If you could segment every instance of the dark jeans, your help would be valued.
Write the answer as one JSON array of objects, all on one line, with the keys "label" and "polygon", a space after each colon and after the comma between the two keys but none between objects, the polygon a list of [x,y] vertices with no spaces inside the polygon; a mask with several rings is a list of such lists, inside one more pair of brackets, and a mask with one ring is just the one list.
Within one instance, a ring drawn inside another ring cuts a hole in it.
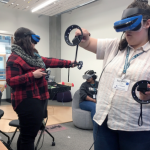
[{"label": "dark jeans", "polygon": [[34,150],[34,145],[35,137],[36,137],[39,130],[41,126],[44,116],[44,110],[46,102],[46,100],[41,101],[43,100],[36,99],[30,98],[32,99],[26,99],[21,102],[15,110],[18,115],[18,116],[20,123],[20,134],[17,143],[17,150]]},{"label": "dark jeans", "polygon": [[90,111],[91,113],[91,117],[93,121],[93,116],[95,115],[96,103],[95,103],[91,101],[84,101],[79,104],[79,105],[82,110]]},{"label": "dark jeans", "polygon": [[112,130],[107,127],[107,118],[101,126],[99,126],[95,121],[94,124],[94,129],[93,131],[95,144],[94,145],[94,150],[150,150],[150,131],[133,131],[135,132],[124,131]]}]

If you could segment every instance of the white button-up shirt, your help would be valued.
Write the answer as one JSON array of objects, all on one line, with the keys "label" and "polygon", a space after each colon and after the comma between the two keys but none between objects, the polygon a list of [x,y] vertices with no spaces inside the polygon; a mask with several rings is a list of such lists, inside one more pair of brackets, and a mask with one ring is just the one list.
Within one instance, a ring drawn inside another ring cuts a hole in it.
[{"label": "white button-up shirt", "polygon": [[119,40],[115,39],[99,39],[97,46],[97,59],[102,59],[104,63],[102,68],[105,68],[103,72],[100,80],[98,89],[96,109],[96,113],[94,117],[94,121],[100,125],[101,125],[108,114],[108,120],[107,124],[109,128],[114,130],[135,131],[143,131],[150,130],[150,104],[143,104],[143,125],[141,126],[138,125],[138,121],[140,113],[140,104],[134,100],[131,94],[132,87],[137,81],[144,80],[150,80],[150,43],[148,42],[141,47],[135,50],[130,46],[129,60],[135,55],[140,53],[144,51],[144,53],[132,60],[124,78],[130,80],[130,85],[129,83],[128,91],[122,91],[112,88],[114,83],[115,78],[121,78],[123,73],[127,51],[127,47],[124,51],[118,51]]}]

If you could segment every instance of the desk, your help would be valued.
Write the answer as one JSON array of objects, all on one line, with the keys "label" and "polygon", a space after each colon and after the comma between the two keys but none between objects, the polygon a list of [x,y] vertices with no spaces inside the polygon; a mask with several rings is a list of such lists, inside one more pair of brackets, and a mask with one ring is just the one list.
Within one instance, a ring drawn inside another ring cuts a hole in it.
[{"label": "desk", "polygon": [[53,99],[57,93],[59,93],[71,90],[71,86],[68,86],[55,83],[48,83],[48,90],[50,95],[50,99],[52,99],[53,101]]},{"label": "desk", "polygon": [[[71,86],[64,85],[58,84],[55,82],[51,82],[49,83],[48,84],[48,90],[50,95],[50,99],[52,99],[53,101],[53,99],[57,93],[59,93],[71,90]],[[11,103],[11,100],[7,101]]]}]

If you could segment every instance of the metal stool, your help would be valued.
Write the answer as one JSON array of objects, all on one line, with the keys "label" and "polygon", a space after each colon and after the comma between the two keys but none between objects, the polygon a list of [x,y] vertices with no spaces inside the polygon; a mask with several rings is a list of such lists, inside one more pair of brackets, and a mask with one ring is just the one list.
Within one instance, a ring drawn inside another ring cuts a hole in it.
[{"label": "metal stool", "polygon": [[[42,123],[41,128],[40,127],[41,132],[35,147],[35,150],[37,150],[37,148],[38,146],[43,133],[44,133],[45,130],[52,138],[54,140],[52,142],[52,146],[55,146],[54,137],[48,132],[46,128],[46,124]],[[20,127],[19,120],[13,120],[9,123],[10,126],[15,127],[16,127],[16,129],[10,141],[9,145],[11,145],[12,142],[15,135],[17,131]]]},{"label": "metal stool", "polygon": [[[10,137],[6,134],[0,130],[0,134],[1,133],[7,137],[8,139],[7,143],[1,140],[4,145],[9,149],[7,150],[12,150],[9,143],[10,143]],[[0,109],[0,120],[4,114],[4,111]]]}]

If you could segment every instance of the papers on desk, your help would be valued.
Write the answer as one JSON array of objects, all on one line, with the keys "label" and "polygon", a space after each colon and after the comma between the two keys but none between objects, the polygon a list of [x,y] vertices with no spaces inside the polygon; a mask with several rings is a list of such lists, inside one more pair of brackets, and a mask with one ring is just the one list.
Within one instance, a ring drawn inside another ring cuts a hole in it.
[{"label": "papers on desk", "polygon": [[51,89],[55,88],[57,87],[51,87]]},{"label": "papers on desk", "polygon": [[50,89],[57,88],[55,86],[48,85],[48,89]]}]

